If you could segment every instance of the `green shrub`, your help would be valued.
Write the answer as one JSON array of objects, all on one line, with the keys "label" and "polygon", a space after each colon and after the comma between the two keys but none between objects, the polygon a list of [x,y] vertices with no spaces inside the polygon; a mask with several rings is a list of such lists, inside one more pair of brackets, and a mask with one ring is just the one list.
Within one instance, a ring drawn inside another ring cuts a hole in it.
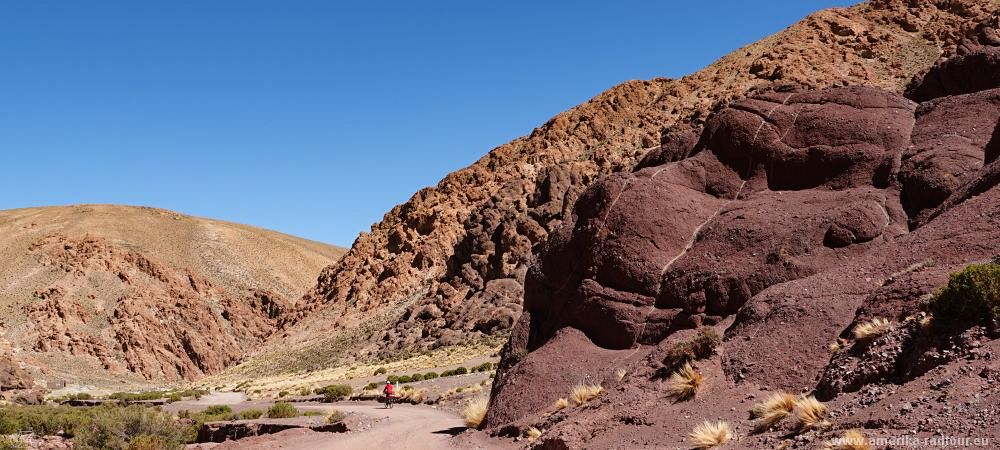
[{"label": "green shrub", "polygon": [[149,448],[166,449],[182,448],[185,442],[184,430],[170,415],[155,409],[135,405],[127,407],[105,406],[91,408],[93,416],[73,428],[73,438],[74,448],[83,450],[98,449],[127,449],[134,448],[145,449]]},{"label": "green shrub", "polygon": [[363,390],[376,390],[379,388],[380,384],[376,382],[372,382],[367,384],[363,387]]},{"label": "green shrub", "polygon": [[232,413],[231,407],[226,405],[211,405],[205,409],[202,413],[205,421],[212,421],[223,420],[227,416]]},{"label": "green shrub", "polygon": [[333,424],[342,421],[345,417],[345,413],[339,410],[335,410],[329,414],[326,419],[326,424]]},{"label": "green shrub", "polygon": [[0,436],[0,450],[23,450],[27,449],[27,445],[17,436]]},{"label": "green shrub", "polygon": [[387,373],[387,370],[383,367],[378,367],[374,372],[373,376],[378,376]]},{"label": "green shrub", "polygon": [[493,369],[493,364],[490,362],[486,362],[472,368],[471,371],[474,372],[480,372],[489,371]]},{"label": "green shrub", "polygon": [[174,393],[175,394],[170,394],[165,400],[169,403],[173,403],[179,401],[183,399],[181,395]]},{"label": "green shrub", "polygon": [[435,379],[439,377],[439,374],[435,372],[431,371],[424,374],[424,379],[426,380],[430,380]]},{"label": "green shrub", "polygon": [[324,395],[324,401],[331,402],[340,400],[351,395],[353,390],[349,385],[339,384],[333,384],[335,385],[330,385],[317,389],[317,395]]},{"label": "green shrub", "polygon": [[412,381],[410,376],[408,375],[405,375],[398,377],[398,379],[397,379],[399,383],[408,383]]},{"label": "green shrub", "polygon": [[677,370],[686,363],[696,360],[704,359],[714,354],[716,348],[722,341],[722,336],[712,327],[703,326],[697,328],[695,336],[689,340],[674,344],[667,352],[663,360],[664,368],[660,371],[663,373],[671,373]]},{"label": "green shrub", "polygon": [[312,392],[312,390],[308,387],[302,387],[299,392],[300,396],[309,396]]},{"label": "green shrub", "polygon": [[326,414],[321,411],[312,410],[308,410],[304,412],[303,411],[302,416],[323,416]]},{"label": "green shrub", "polygon": [[267,418],[290,418],[300,416],[298,411],[292,404],[285,402],[277,402],[270,407],[267,412]]},{"label": "green shrub", "polygon": [[387,377],[387,381],[391,383],[396,383],[398,380],[399,382],[399,377],[395,375],[390,375]]},{"label": "green shrub", "polygon": [[410,375],[410,377],[411,381],[416,382],[424,380],[424,375],[419,373],[417,373]]},{"label": "green shrub", "polygon": [[244,420],[258,419],[264,415],[263,411],[256,409],[243,410],[245,411],[240,412],[240,418]]},{"label": "green shrub", "polygon": [[971,265],[959,272],[952,274],[947,285],[935,294],[929,305],[930,312],[932,313],[936,323],[945,323],[957,321],[968,321],[979,322],[992,319],[1000,319],[1000,264],[990,263]]},{"label": "green shrub", "polygon": [[114,393],[108,396],[109,399],[113,399],[128,402],[142,401],[157,400],[165,397],[169,393],[162,391],[147,391],[145,392],[132,393],[122,392]]},{"label": "green shrub", "polygon": [[457,375],[461,375],[466,374],[469,372],[467,368],[463,367],[459,367],[455,369],[454,373]]},{"label": "green shrub", "polygon": [[283,391],[285,390],[278,392],[278,397],[281,398],[282,398],[288,395],[288,391]]}]

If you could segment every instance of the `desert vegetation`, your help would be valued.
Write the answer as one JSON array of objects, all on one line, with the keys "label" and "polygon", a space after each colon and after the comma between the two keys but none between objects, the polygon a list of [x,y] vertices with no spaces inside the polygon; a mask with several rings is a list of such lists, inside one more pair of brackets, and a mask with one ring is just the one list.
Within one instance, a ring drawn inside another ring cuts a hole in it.
[{"label": "desert vegetation", "polygon": [[468,401],[462,412],[463,419],[467,427],[477,429],[481,424],[486,414],[490,400],[486,397],[480,396]]},{"label": "desert vegetation", "polygon": [[830,447],[834,450],[872,450],[863,432],[857,429],[851,429],[844,432]]},{"label": "desert vegetation", "polygon": [[351,395],[352,393],[352,389],[349,385],[341,384],[334,384],[332,385],[328,385],[314,390],[315,395],[323,395],[326,402],[332,402],[341,400]]},{"label": "desert vegetation", "polygon": [[292,404],[285,402],[276,402],[267,411],[267,418],[286,418],[297,417],[300,415],[298,410]]},{"label": "desert vegetation", "polygon": [[689,436],[691,440],[693,447],[699,449],[706,449],[718,446],[728,442],[732,437],[731,427],[728,423],[721,421],[715,422],[705,421],[695,427]]},{"label": "desert vegetation", "polygon": [[665,374],[674,372],[681,369],[687,363],[706,358],[714,354],[718,345],[722,342],[722,337],[714,328],[703,326],[696,329],[696,335],[689,340],[674,344],[667,352],[663,360]]},{"label": "desert vegetation", "polygon": [[863,343],[867,343],[878,337],[883,335],[892,329],[892,322],[882,318],[876,318],[859,324],[853,329],[852,333],[856,341]]},{"label": "desert vegetation", "polygon": [[1000,319],[1000,264],[989,263],[969,265],[961,271],[952,274],[947,285],[936,293],[929,304],[929,309],[936,321],[944,324],[956,322],[977,322]]},{"label": "desert vegetation", "polygon": [[704,377],[692,367],[690,363],[685,363],[683,367],[671,375],[667,386],[668,395],[678,401],[688,400],[694,397],[702,385]]},{"label": "desert vegetation", "polygon": [[795,410],[796,424],[796,428],[801,431],[806,431],[827,426],[830,423],[826,421],[827,412],[827,407],[813,396],[809,396],[797,400]]},{"label": "desert vegetation", "polygon": [[765,431],[769,429],[791,414],[797,405],[797,398],[791,394],[782,392],[773,394],[763,402],[755,405],[751,411],[751,417],[759,420],[755,426],[755,431],[760,432]]},{"label": "desert vegetation", "polygon": [[604,392],[604,388],[602,386],[594,384],[588,384],[582,383],[575,386],[571,392],[571,396],[578,407],[586,403],[600,395]]},{"label": "desert vegetation", "polygon": [[71,439],[75,449],[127,449],[142,445],[146,448],[176,449],[193,440],[197,424],[181,424],[166,413],[154,408],[148,408],[136,405],[130,406],[106,405],[91,407],[41,406],[25,406],[9,405],[0,410],[0,434],[9,435],[26,431],[39,435],[52,435],[61,434]]}]

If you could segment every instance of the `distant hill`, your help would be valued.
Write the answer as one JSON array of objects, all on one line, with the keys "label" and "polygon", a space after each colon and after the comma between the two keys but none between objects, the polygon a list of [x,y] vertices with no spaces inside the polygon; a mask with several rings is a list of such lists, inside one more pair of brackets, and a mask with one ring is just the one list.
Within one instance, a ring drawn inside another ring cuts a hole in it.
[{"label": "distant hill", "polygon": [[0,317],[3,335],[0,352],[54,388],[66,383],[94,383],[113,376],[158,382],[187,380],[214,373],[242,359],[281,325],[282,316],[314,282],[320,270],[340,258],[345,249],[251,226],[193,217],[162,209],[106,205],[77,205],[0,211]]}]

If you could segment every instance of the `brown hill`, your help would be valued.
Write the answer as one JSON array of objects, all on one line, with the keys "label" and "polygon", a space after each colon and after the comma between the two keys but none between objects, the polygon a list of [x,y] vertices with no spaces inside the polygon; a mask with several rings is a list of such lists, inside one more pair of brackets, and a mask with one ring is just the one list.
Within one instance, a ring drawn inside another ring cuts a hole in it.
[{"label": "brown hill", "polygon": [[875,0],[852,7],[820,11],[774,35],[729,54],[704,69],[684,78],[625,82],[556,117],[526,136],[492,150],[475,164],[447,176],[435,187],[422,190],[391,211],[368,233],[362,234],[342,260],[324,269],[315,287],[308,293],[296,324],[271,348],[281,348],[282,359],[270,353],[265,361],[275,368],[295,368],[302,355],[323,351],[327,361],[341,349],[359,354],[393,355],[505,333],[521,313],[522,284],[533,254],[558,226],[571,218],[572,206],[582,191],[602,175],[631,169],[645,155],[644,165],[656,165],[687,156],[680,151],[696,139],[711,112],[730,101],[778,83],[816,88],[865,84],[900,93],[912,77],[952,51],[988,17],[993,6],[986,0],[933,0],[929,1]]},{"label": "brown hill", "polygon": [[240,360],[279,327],[282,313],[293,305],[315,280],[315,273],[341,256],[344,249],[254,227],[193,217],[161,209],[104,205],[81,205],[0,211],[0,313],[6,358],[14,356],[54,388],[65,382],[94,382],[116,375],[127,378],[133,375],[160,382],[190,379],[217,372]]}]

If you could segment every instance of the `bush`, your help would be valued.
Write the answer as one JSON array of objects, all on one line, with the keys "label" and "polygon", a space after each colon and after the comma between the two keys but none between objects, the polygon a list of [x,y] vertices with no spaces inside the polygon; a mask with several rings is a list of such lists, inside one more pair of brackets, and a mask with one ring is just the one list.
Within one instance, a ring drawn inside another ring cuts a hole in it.
[{"label": "bush", "polygon": [[410,375],[410,379],[414,382],[416,382],[424,380],[424,375],[419,373],[414,374]]},{"label": "bush", "polygon": [[292,404],[285,402],[277,402],[270,407],[267,412],[267,418],[290,418],[300,416],[298,411]]},{"label": "bush", "polygon": [[345,413],[339,410],[335,410],[329,414],[326,418],[326,424],[333,424],[342,421],[345,417]]},{"label": "bush", "polygon": [[92,408],[94,414],[87,420],[78,424],[73,430],[73,438],[74,448],[83,450],[96,449],[151,449],[182,448],[185,442],[183,428],[167,414],[155,409],[151,409],[136,405],[127,407],[105,406]]},{"label": "bush", "polygon": [[690,340],[674,344],[668,351],[663,360],[664,367],[664,371],[669,373],[679,370],[685,364],[690,362],[708,357],[715,353],[715,349],[722,341],[722,336],[713,328],[704,326],[697,328],[695,336]]},{"label": "bush", "polygon": [[352,394],[352,389],[349,385],[339,384],[330,385],[317,389],[317,395],[323,395],[326,402],[331,402],[340,400]]},{"label": "bush", "polygon": [[288,391],[283,391],[285,390],[278,392],[278,397],[281,398],[285,397],[288,395]]},{"label": "bush", "polygon": [[945,322],[968,321],[978,322],[991,319],[995,320],[1000,319],[1000,264],[990,263],[971,265],[959,272],[952,274],[947,285],[935,294],[930,303],[929,308],[935,319],[935,323]]},{"label": "bush", "polygon": [[399,377],[395,375],[390,375],[387,377],[387,381],[391,383],[396,383],[398,380],[399,382]]},{"label": "bush", "polygon": [[213,421],[222,420],[232,413],[231,407],[226,405],[212,405],[203,410],[204,420],[207,421]]},{"label": "bush", "polygon": [[173,403],[179,401],[180,401],[184,398],[180,395],[175,393],[174,394],[170,394],[165,400],[169,403]]},{"label": "bush", "polygon": [[454,373],[457,375],[463,375],[468,373],[469,372],[467,368],[463,367],[459,367],[457,368],[456,368]]},{"label": "bush", "polygon": [[387,373],[387,370],[383,367],[378,367],[374,372],[373,376],[378,376]]},{"label": "bush", "polygon": [[244,420],[248,420],[257,419],[263,416],[263,411],[256,409],[252,409],[248,410],[240,411],[240,418]]},{"label": "bush", "polygon": [[398,377],[398,379],[397,379],[399,383],[408,383],[412,381],[410,376],[406,375],[405,375]]},{"label": "bush", "polygon": [[16,436],[0,436],[0,450],[23,450],[27,449],[27,445],[20,438]]},{"label": "bush", "polygon": [[303,411],[302,416],[312,417],[313,416],[323,416],[326,414],[321,411],[312,410],[308,410],[304,412]]},{"label": "bush", "polygon": [[435,379],[439,377],[439,374],[435,372],[432,371],[427,373],[423,376],[425,380],[430,380]]},{"label": "bush", "polygon": [[471,371],[474,372],[478,372],[489,371],[493,369],[493,364],[489,362],[486,362],[472,368]]},{"label": "bush", "polygon": [[312,393],[312,389],[311,389],[308,387],[302,387],[299,392],[300,396],[308,396]]},{"label": "bush", "polygon": [[372,390],[376,390],[379,388],[380,384],[376,382],[372,382],[367,384],[362,389],[368,391]]}]

